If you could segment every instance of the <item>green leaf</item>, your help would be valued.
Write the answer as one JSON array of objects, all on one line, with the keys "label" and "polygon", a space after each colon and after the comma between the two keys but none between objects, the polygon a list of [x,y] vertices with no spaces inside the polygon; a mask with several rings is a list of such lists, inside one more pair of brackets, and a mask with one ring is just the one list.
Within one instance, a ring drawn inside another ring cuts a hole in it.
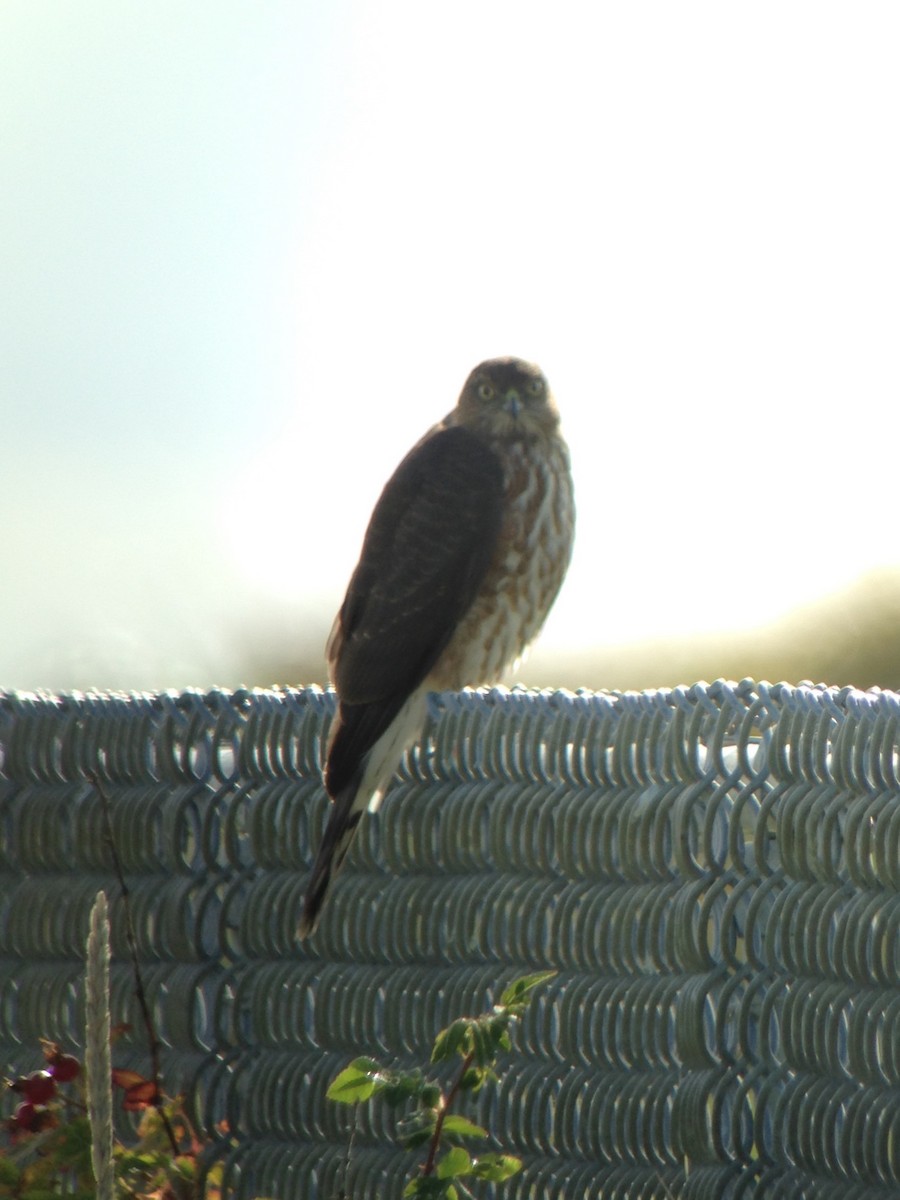
[{"label": "green leaf", "polygon": [[170,1157],[168,1153],[156,1151],[124,1150],[117,1154],[117,1160],[122,1170],[129,1171],[140,1171],[149,1172],[167,1164]]},{"label": "green leaf", "polygon": [[487,1137],[487,1131],[461,1115],[452,1114],[443,1119],[442,1134],[460,1137]]},{"label": "green leaf", "polygon": [[20,1169],[13,1163],[8,1160],[4,1155],[0,1155],[0,1184],[7,1185],[15,1185],[18,1181],[21,1175]]},{"label": "green leaf", "polygon": [[476,1064],[483,1067],[493,1062],[496,1056],[496,1049],[494,1041],[489,1025],[483,1018],[473,1023],[472,1032],[472,1050]]},{"label": "green leaf", "polygon": [[498,1003],[499,1007],[514,1008],[521,1008],[524,1003],[529,992],[539,985],[548,981],[556,975],[555,971],[541,972],[521,977],[513,981],[503,992]]},{"label": "green leaf", "polygon": [[433,1063],[443,1061],[452,1057],[456,1052],[467,1055],[471,1036],[470,1029],[474,1022],[469,1018],[459,1018],[444,1030],[439,1033],[435,1041],[431,1057]]},{"label": "green leaf", "polygon": [[441,1101],[442,1095],[441,1088],[435,1084],[426,1084],[422,1089],[419,1098],[422,1105],[429,1108],[437,1108]]},{"label": "green leaf", "polygon": [[492,1038],[497,1048],[502,1049],[509,1050],[511,1047],[508,1030],[511,1018],[510,1013],[504,1013],[493,1016],[488,1023],[488,1027]]},{"label": "green leaf", "polygon": [[385,1101],[389,1106],[394,1107],[423,1093],[426,1084],[421,1072],[417,1070],[412,1072],[395,1075],[379,1089]]},{"label": "green leaf", "polygon": [[436,1109],[419,1109],[398,1124],[398,1137],[402,1145],[409,1150],[429,1142],[434,1133],[437,1117]]},{"label": "green leaf", "polygon": [[398,1134],[398,1140],[403,1148],[409,1150],[416,1149],[428,1143],[433,1135],[429,1130],[418,1130],[407,1134]]},{"label": "green leaf", "polygon": [[176,1158],[171,1160],[170,1165],[170,1170],[173,1176],[177,1175],[181,1179],[187,1181],[193,1181],[196,1177],[198,1166],[197,1162],[192,1156],[186,1155],[180,1155]]},{"label": "green leaf", "polygon": [[436,1174],[439,1179],[452,1179],[468,1173],[472,1170],[472,1159],[468,1152],[462,1147],[454,1147],[444,1154],[438,1163],[436,1170]]},{"label": "green leaf", "polygon": [[472,1173],[478,1178],[493,1182],[502,1182],[521,1170],[522,1166],[521,1160],[513,1156],[493,1153],[480,1156],[472,1162]]},{"label": "green leaf", "polygon": [[498,1077],[495,1071],[489,1066],[483,1066],[470,1068],[463,1078],[465,1082],[460,1084],[460,1089],[471,1091],[475,1093],[479,1092],[486,1082],[491,1081],[498,1082]]},{"label": "green leaf", "polygon": [[471,1067],[463,1074],[459,1082],[459,1090],[466,1091],[478,1091],[484,1082],[485,1073],[483,1068]]},{"label": "green leaf", "polygon": [[423,1176],[419,1175],[410,1181],[402,1194],[404,1198],[410,1196],[423,1197],[427,1200],[437,1200],[437,1198],[447,1198],[447,1200],[455,1200],[457,1193],[452,1183],[439,1179],[435,1175]]},{"label": "green leaf", "polygon": [[379,1064],[371,1059],[362,1057],[356,1059],[333,1080],[326,1093],[327,1098],[335,1102],[349,1104],[369,1099],[379,1083],[387,1085],[390,1079],[382,1072]]}]

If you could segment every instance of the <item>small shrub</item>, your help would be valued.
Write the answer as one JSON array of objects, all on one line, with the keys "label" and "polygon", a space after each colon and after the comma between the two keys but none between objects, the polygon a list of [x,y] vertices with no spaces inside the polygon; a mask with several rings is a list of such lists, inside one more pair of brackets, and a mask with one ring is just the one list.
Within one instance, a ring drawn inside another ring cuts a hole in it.
[{"label": "small shrub", "polygon": [[511,1050],[510,1026],[523,1015],[533,990],[553,976],[553,971],[520,978],[507,987],[491,1010],[475,1018],[459,1018],[437,1035],[431,1055],[432,1065],[459,1057],[460,1067],[446,1091],[437,1083],[429,1079],[419,1070],[400,1072],[382,1067],[372,1058],[358,1057],[334,1079],[327,1092],[329,1100],[351,1105],[379,1097],[391,1107],[412,1103],[413,1109],[400,1124],[400,1144],[409,1151],[428,1146],[421,1169],[405,1188],[404,1196],[446,1200],[458,1200],[459,1194],[468,1195],[465,1180],[504,1181],[521,1169],[522,1162],[512,1155],[492,1152],[473,1153],[461,1143],[485,1141],[489,1132],[451,1109],[466,1092],[476,1093],[488,1082],[497,1078],[494,1066],[501,1052]]}]

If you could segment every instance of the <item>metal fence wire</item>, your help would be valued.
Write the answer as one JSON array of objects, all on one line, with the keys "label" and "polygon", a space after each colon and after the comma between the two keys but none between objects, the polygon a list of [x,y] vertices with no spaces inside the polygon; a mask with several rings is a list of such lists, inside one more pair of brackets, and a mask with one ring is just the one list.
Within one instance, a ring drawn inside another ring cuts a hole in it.
[{"label": "metal fence wire", "polygon": [[287,1200],[400,1196],[415,1164],[391,1141],[394,1117],[371,1104],[354,1112],[325,1100],[328,1082],[356,1054],[425,1067],[435,1033],[457,1016],[481,1012],[513,977],[546,968],[558,974],[537,993],[499,1075],[471,1111],[525,1167],[496,1193],[512,1200],[572,1198],[900,1198],[900,695],[743,681],[637,694],[489,691],[435,696],[422,745],[411,753],[379,813],[366,819],[312,941],[294,937],[306,875],[327,811],[319,767],[334,696],[318,689],[117,695],[0,694],[0,1056],[7,1075],[37,1067],[41,1036],[78,1048],[83,1042],[83,955],[91,903],[102,886],[110,898],[113,920],[112,1019],[135,1028],[115,1049],[119,1065],[147,1067],[98,781],[130,888],[140,961],[160,1037],[166,1090],[186,1092],[189,1110],[223,1162],[226,1195]]}]

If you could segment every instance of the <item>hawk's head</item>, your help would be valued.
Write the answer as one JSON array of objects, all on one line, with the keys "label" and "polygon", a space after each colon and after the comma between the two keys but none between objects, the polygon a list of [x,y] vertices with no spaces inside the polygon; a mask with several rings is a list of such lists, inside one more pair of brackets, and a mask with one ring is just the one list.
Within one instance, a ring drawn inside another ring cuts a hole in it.
[{"label": "hawk's head", "polygon": [[483,362],[470,373],[459,398],[457,407],[460,424],[489,434],[529,440],[555,434],[559,423],[558,412],[547,382],[538,366],[514,357],[501,357]]}]

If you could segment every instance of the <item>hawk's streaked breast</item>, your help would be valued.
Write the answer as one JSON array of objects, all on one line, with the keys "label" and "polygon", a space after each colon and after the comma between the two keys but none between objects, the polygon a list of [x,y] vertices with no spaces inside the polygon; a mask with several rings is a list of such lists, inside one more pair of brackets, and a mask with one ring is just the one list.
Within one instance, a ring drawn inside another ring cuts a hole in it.
[{"label": "hawk's streaked breast", "polygon": [[513,440],[491,447],[502,461],[504,470],[504,515],[495,552],[478,594],[428,679],[431,690],[452,690],[498,682],[513,669],[541,628],[564,579],[572,551],[574,528],[574,497],[567,449],[560,436],[552,440],[530,441]]}]

